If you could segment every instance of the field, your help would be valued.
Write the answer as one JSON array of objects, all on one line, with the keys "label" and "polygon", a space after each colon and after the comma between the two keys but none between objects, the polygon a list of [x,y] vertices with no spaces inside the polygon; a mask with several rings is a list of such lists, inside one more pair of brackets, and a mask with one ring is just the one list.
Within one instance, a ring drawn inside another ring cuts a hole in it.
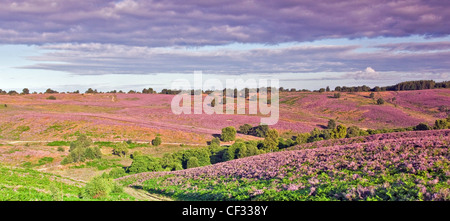
[{"label": "field", "polygon": [[[430,90],[376,92],[372,99],[369,92],[341,92],[340,98],[333,98],[333,92],[281,92],[280,97],[280,121],[269,128],[278,131],[280,139],[290,139],[289,145],[279,145],[280,150],[273,152],[260,148],[265,138],[241,133],[236,133],[236,141],[224,142],[214,148],[209,144],[213,138],[220,137],[222,128],[230,126],[237,128],[243,124],[259,125],[260,115],[238,114],[228,115],[186,114],[176,115],[172,113],[170,104],[174,95],[158,94],[52,94],[56,99],[48,99],[49,94],[10,95],[0,95],[0,183],[0,200],[69,200],[307,200],[450,200],[449,165],[450,156],[448,148],[450,130],[432,128],[436,120],[447,118],[450,105],[450,89],[434,89]],[[363,130],[380,130],[377,134],[299,143],[295,140],[297,134],[326,129],[329,119],[335,120],[338,125],[355,126]],[[92,140],[91,147],[100,149],[102,157],[64,164],[63,160],[71,154],[70,145],[83,134]],[[101,182],[117,183],[124,190],[112,191],[115,187],[110,187],[110,194],[87,196],[86,189],[98,177],[102,177]],[[240,155],[229,161],[223,160],[220,154],[240,143],[250,144],[259,149],[252,154]],[[133,174],[126,170],[137,163],[138,154],[158,165],[157,169],[147,165],[146,171],[156,171]],[[125,156],[113,155],[115,149],[124,142],[127,150]],[[426,123],[433,130],[421,131],[410,131],[420,123]],[[199,161],[194,168],[187,168],[189,157],[194,157]],[[156,136],[163,140],[160,145],[151,145]],[[206,151],[208,155],[207,163],[202,162],[201,156]],[[387,101],[382,105],[377,104],[378,97]],[[213,156],[222,160],[213,162]],[[391,132],[400,128],[404,132]],[[120,175],[110,175],[119,171]],[[382,129],[389,130],[383,134]]]}]

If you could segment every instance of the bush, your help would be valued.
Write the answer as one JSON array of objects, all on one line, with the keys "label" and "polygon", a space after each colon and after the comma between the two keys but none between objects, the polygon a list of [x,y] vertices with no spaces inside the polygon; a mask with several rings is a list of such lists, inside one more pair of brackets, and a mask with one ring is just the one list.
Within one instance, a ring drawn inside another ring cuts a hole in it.
[{"label": "bush", "polygon": [[274,151],[278,149],[279,139],[278,140],[279,136],[278,131],[274,129],[270,129],[267,133],[265,138],[264,141],[264,149],[267,151]]},{"label": "bush", "polygon": [[82,191],[81,197],[86,198],[106,198],[108,197],[110,193],[118,193],[123,192],[123,188],[117,184],[114,180],[110,178],[106,178],[99,176],[93,178],[90,182],[88,182]]},{"label": "bush", "polygon": [[336,128],[336,121],[334,119],[330,119],[328,122],[327,127],[327,129],[332,129],[332,130]]},{"label": "bush", "polygon": [[162,171],[163,169],[161,165],[160,159],[145,155],[141,155],[143,156],[138,156],[134,157],[134,159],[131,165],[127,168],[127,172],[130,173],[138,173],[147,172]]},{"label": "bush", "polygon": [[415,131],[426,130],[431,130],[432,128],[428,125],[424,123],[421,123],[416,126],[414,128]]},{"label": "bush", "polygon": [[338,138],[337,139],[341,138],[345,138],[347,134],[347,129],[346,127],[342,125],[338,125],[336,129],[332,132],[334,132],[334,138]]},{"label": "bush", "polygon": [[435,124],[434,128],[437,129],[446,129],[448,127],[448,123],[446,119],[439,119],[435,121]]},{"label": "bush", "polygon": [[187,165],[186,167],[187,169],[192,168],[199,167],[200,165],[198,159],[199,158],[194,157],[190,157],[187,161]]},{"label": "bush", "polygon": [[57,98],[56,97],[52,95],[52,96],[47,97],[46,99],[49,100],[56,100]]},{"label": "bush", "polygon": [[347,133],[346,137],[348,138],[353,137],[361,136],[361,134],[362,130],[356,126],[349,126],[351,127],[347,128]]},{"label": "bush", "polygon": [[152,144],[153,146],[157,146],[161,145],[162,141],[160,137],[161,136],[156,136],[156,138],[152,140]]},{"label": "bush", "polygon": [[123,157],[127,156],[129,149],[128,150],[128,145],[125,143],[120,143],[116,145],[113,149],[112,154],[115,155],[120,156],[118,157]]},{"label": "bush", "polygon": [[61,146],[57,148],[57,151],[61,152],[65,152],[65,148]]},{"label": "bush", "polygon": [[108,177],[114,179],[125,176],[127,175],[125,170],[122,168],[114,168],[109,172]]},{"label": "bush", "polygon": [[221,140],[225,142],[232,141],[234,141],[236,136],[237,131],[236,130],[233,126],[230,126],[222,129]]},{"label": "bush", "polygon": [[383,98],[379,98],[377,101],[378,106],[379,105],[383,105],[385,102]]},{"label": "bush", "polygon": [[87,159],[95,159],[102,158],[102,154],[99,148],[97,147],[90,147],[93,143],[91,139],[84,135],[80,135],[77,139],[77,140],[71,143],[70,146],[70,152],[68,156],[61,161],[61,164],[64,165],[69,163],[78,162],[83,162]]},{"label": "bush", "polygon": [[309,133],[301,133],[297,135],[295,141],[296,141],[296,145],[297,144],[307,143],[309,138],[312,135]]}]

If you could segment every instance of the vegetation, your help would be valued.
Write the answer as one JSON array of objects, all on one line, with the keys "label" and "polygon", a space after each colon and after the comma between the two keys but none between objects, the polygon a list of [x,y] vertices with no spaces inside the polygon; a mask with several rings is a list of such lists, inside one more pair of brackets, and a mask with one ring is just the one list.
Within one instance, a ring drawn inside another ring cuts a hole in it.
[{"label": "vegetation", "polygon": [[236,134],[237,132],[235,128],[231,126],[227,127],[222,129],[221,140],[225,142],[232,141],[234,141],[236,137]]},{"label": "vegetation", "polygon": [[156,136],[155,139],[152,140],[152,144],[153,146],[157,146],[161,145],[162,141],[162,140],[160,136]]},{"label": "vegetation", "polygon": [[85,135],[81,135],[79,136],[78,136],[77,140],[71,143],[69,152],[70,151],[69,155],[62,160],[61,163],[63,165],[76,162],[83,162],[86,160],[90,160],[97,159],[102,157],[102,153],[98,147],[91,147],[92,143],[93,144],[92,140]]}]

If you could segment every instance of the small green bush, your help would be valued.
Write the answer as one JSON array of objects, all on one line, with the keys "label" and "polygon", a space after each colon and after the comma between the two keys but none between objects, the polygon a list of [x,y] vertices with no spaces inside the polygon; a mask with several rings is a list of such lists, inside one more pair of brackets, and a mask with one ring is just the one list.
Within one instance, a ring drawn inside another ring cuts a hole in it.
[{"label": "small green bush", "polygon": [[157,146],[161,145],[162,141],[160,136],[156,136],[155,139],[152,140],[152,144],[153,146]]},{"label": "small green bush", "polygon": [[88,182],[82,191],[81,196],[84,198],[95,198],[93,199],[101,198],[106,198],[112,193],[119,193],[123,192],[123,188],[116,183],[115,182],[112,178],[106,178],[99,176],[93,178],[90,182]]}]

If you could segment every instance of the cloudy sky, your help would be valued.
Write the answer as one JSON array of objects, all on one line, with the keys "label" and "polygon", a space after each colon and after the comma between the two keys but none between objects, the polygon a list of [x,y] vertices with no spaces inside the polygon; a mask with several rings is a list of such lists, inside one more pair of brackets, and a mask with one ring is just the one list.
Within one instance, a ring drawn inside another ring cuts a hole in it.
[{"label": "cloudy sky", "polygon": [[116,89],[129,90],[142,90],[145,86],[157,89],[168,88],[174,79],[192,79],[193,71],[202,71],[205,79],[210,78],[226,79],[231,78],[249,79],[276,78],[282,87],[315,89],[328,86],[376,85],[385,86],[408,80],[429,79],[441,81],[450,79],[450,2],[441,0],[403,0],[394,1],[360,0],[345,1],[327,0],[153,0],[124,0],[120,1],[100,0],[83,1],[77,0],[0,0],[0,88],[4,90],[20,90],[25,87],[33,91],[41,91],[50,88],[62,91],[84,90],[90,87],[104,91]]}]

